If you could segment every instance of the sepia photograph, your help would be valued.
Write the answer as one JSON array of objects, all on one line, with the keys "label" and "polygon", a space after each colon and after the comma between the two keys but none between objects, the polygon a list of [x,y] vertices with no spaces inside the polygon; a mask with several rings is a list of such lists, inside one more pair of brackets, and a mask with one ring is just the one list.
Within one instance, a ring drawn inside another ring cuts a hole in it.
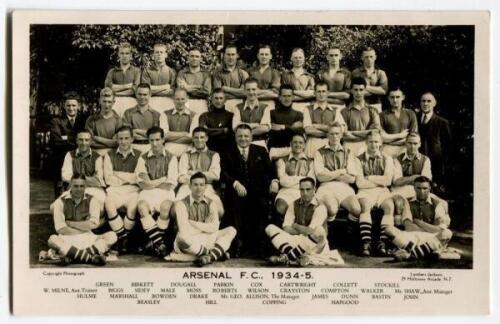
[{"label": "sepia photograph", "polygon": [[471,268],[473,235],[474,26],[220,25],[31,25],[30,30],[30,262],[33,267],[87,265],[128,267],[214,265],[227,267],[289,265],[307,266]]},{"label": "sepia photograph", "polygon": [[[488,313],[489,261],[489,135],[488,14],[484,12],[436,12],[429,16],[421,12],[341,12],[292,12],[276,14],[269,12],[158,12],[135,16],[130,12],[17,12],[14,16],[13,37],[14,174],[19,176],[14,185],[13,241],[14,307],[16,314],[81,314],[81,307],[107,303],[92,314],[120,314],[119,309],[127,306],[127,314],[198,314],[185,305],[199,305],[199,314],[260,315],[279,314],[388,314],[388,303],[400,306],[394,314],[446,314],[456,307],[462,315]],[[28,301],[44,297],[48,302],[33,307]],[[69,305],[62,309],[55,306],[62,301]]]}]

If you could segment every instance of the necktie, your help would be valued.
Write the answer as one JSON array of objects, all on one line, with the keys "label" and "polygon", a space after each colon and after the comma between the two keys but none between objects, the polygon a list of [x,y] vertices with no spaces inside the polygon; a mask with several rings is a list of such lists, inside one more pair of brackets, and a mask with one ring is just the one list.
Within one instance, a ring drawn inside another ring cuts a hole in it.
[{"label": "necktie", "polygon": [[248,158],[248,152],[246,148],[244,148],[243,150],[242,148],[242,152],[241,150],[243,160],[246,162]]},{"label": "necktie", "polygon": [[424,113],[422,116],[422,124],[426,124],[428,121],[428,115]]},{"label": "necktie", "polygon": [[73,127],[74,125],[74,118],[70,118],[69,121],[71,126]]}]

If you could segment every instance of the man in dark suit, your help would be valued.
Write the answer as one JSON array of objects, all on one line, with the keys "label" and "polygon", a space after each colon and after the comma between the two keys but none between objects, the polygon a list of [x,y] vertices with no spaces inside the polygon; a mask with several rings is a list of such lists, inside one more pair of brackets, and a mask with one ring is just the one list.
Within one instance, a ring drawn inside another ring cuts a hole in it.
[{"label": "man in dark suit", "polygon": [[228,213],[227,224],[235,227],[237,231],[237,236],[233,244],[232,257],[239,257],[240,253],[247,256],[264,256],[265,250],[264,243],[266,242],[264,228],[269,222],[269,191],[278,192],[278,181],[272,181],[275,177],[275,171],[266,149],[260,146],[252,144],[252,129],[247,124],[241,124],[236,129],[236,147],[223,156],[221,167],[221,178],[227,188],[225,196]]},{"label": "man in dark suit", "polygon": [[428,91],[421,96],[421,111],[417,118],[419,123],[418,127],[421,138],[421,149],[422,153],[428,156],[431,161],[433,178],[440,187],[444,184],[447,162],[447,157],[449,156],[451,136],[449,124],[448,120],[438,115],[434,112],[434,108],[436,105],[436,100],[433,94]]},{"label": "man in dark suit", "polygon": [[55,117],[51,120],[50,131],[50,144],[52,152],[52,160],[51,173],[54,183],[54,187],[56,198],[61,192],[61,170],[64,158],[66,153],[76,148],[76,136],[79,131],[84,129],[86,118],[80,111],[80,104],[81,100],[79,95],[74,92],[70,92],[64,95],[64,109],[59,116]]}]

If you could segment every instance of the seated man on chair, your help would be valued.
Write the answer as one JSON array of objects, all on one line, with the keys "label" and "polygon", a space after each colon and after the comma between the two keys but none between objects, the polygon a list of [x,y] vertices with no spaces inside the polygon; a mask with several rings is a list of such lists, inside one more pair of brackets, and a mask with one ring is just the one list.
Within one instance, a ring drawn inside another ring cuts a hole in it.
[{"label": "seated man on chair", "polygon": [[178,229],[178,233],[174,243],[174,251],[178,253],[184,253],[196,256],[196,265],[203,266],[228,257],[226,254],[236,234],[236,229],[231,226],[219,230],[220,223],[219,218],[218,204],[211,199],[205,196],[205,190],[207,183],[207,178],[203,173],[199,172],[194,174],[190,178],[190,194],[181,200],[177,201],[174,206],[174,210]]},{"label": "seated man on chair", "polygon": [[[116,137],[119,145],[117,149],[110,150],[104,157],[104,177],[105,181],[108,186],[105,204],[109,225],[118,237],[117,251],[121,253],[126,253],[128,249],[128,238],[129,234],[135,225],[136,219],[138,195],[140,189],[137,184],[137,180],[134,173],[139,159],[142,152],[132,148],[133,137],[131,128],[127,126],[122,126],[117,130]],[[122,207],[126,207],[126,215],[123,220],[117,209]]]},{"label": "seated man on chair", "polygon": [[208,139],[207,130],[202,127],[198,127],[193,130],[193,146],[186,152],[181,155],[179,162],[179,176],[178,181],[181,185],[176,196],[176,200],[181,200],[190,194],[190,177],[194,174],[200,172],[206,176],[207,180],[205,191],[205,195],[216,203],[221,217],[223,213],[223,206],[221,201],[214,189],[212,185],[213,182],[219,181],[221,168],[220,165],[220,155],[216,152],[208,149],[207,144]]},{"label": "seated man on chair", "polygon": [[[379,130],[372,130],[367,139],[367,151],[357,157],[358,169],[356,173],[356,184],[359,188],[357,195],[361,208],[361,212],[359,218],[359,224],[361,243],[361,255],[370,257],[372,244],[372,208],[385,207],[381,204],[391,196],[388,188],[392,182],[393,176],[393,159],[381,152],[382,138]],[[392,215],[384,210],[384,216],[381,221],[381,226],[380,237],[377,241],[377,252],[382,255],[386,255],[387,251],[386,246],[387,242],[387,238],[384,231],[386,227],[393,224]]]},{"label": "seated man on chair", "polygon": [[280,188],[275,200],[275,206],[276,210],[280,216],[284,216],[288,208],[296,199],[300,198],[299,182],[306,177],[315,178],[313,160],[307,157],[304,152],[305,146],[305,139],[303,135],[295,134],[290,141],[291,152],[288,156],[280,158],[276,163],[277,174]]},{"label": "seated man on chair", "polygon": [[315,153],[314,160],[314,166],[316,177],[320,183],[317,195],[319,201],[325,205],[328,211],[329,221],[334,220],[340,207],[345,208],[349,213],[348,217],[351,230],[353,226],[352,222],[356,221],[361,211],[360,205],[351,186],[355,183],[356,166],[355,161],[350,151],[341,144],[343,129],[341,123],[335,122],[328,129],[327,137],[329,142],[322,147]]},{"label": "seated man on chair", "polygon": [[87,130],[80,130],[77,135],[77,148],[67,153],[64,160],[61,172],[61,177],[64,182],[69,184],[74,174],[82,174],[86,180],[86,193],[90,194],[100,202],[102,212],[106,195],[104,189],[105,186],[103,176],[103,157],[91,149],[92,138],[90,132]]},{"label": "seated man on chair", "polygon": [[[178,172],[178,165],[177,158],[167,151],[163,146],[164,136],[163,128],[154,127],[148,130],[147,135],[149,138],[151,149],[139,158],[135,172],[137,178],[137,182],[142,191],[139,194],[137,207],[140,215],[143,228],[150,240],[154,251],[157,256],[162,257],[166,256],[168,251],[164,241],[164,235],[169,223],[169,213],[175,198],[174,190],[177,184]],[[155,222],[154,217],[158,213],[160,214]]]},{"label": "seated man on chair", "polygon": [[301,259],[308,254],[318,254],[328,249],[328,244],[326,226],[326,220],[327,214],[325,205],[319,203],[315,196],[315,182],[313,178],[306,177],[300,181],[300,197],[291,204],[286,213],[282,228],[272,224],[266,227],[265,232],[270,239],[272,244],[278,251],[281,255],[269,257],[269,262],[273,264],[287,264],[291,261],[297,261],[301,264]]},{"label": "seated man on chair", "polygon": [[93,197],[85,192],[86,184],[86,177],[82,174],[76,173],[72,175],[70,183],[70,190],[62,194],[53,204],[53,214],[54,226],[57,234],[51,235],[48,241],[48,246],[64,257],[70,263],[81,263],[97,265],[105,265],[105,259],[103,255],[118,240],[116,235],[113,230],[98,236],[91,231],[99,226],[100,209],[99,202]]}]

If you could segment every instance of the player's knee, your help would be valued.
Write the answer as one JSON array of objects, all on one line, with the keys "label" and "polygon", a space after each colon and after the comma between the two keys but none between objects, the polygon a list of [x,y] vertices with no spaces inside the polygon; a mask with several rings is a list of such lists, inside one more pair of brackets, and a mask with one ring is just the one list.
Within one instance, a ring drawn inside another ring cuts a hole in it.
[{"label": "player's knee", "polygon": [[141,216],[145,216],[145,213],[147,213],[149,208],[149,207],[148,203],[144,200],[139,200],[137,204],[137,209],[138,209]]},{"label": "player's knee", "polygon": [[50,236],[48,240],[48,244],[51,245],[55,245],[57,242],[59,238],[57,235],[54,234]]},{"label": "player's knee", "polygon": [[274,235],[278,231],[278,227],[272,223],[265,228],[265,231],[266,235],[270,237]]},{"label": "player's knee", "polygon": [[325,204],[328,210],[329,215],[333,216],[337,214],[338,212],[339,207],[337,202],[335,198],[331,197],[329,197],[325,199]]},{"label": "player's knee", "polygon": [[385,234],[391,237],[395,237],[396,235],[396,228],[393,226],[388,226],[384,227],[384,230],[383,230]]},{"label": "player's knee", "polygon": [[324,229],[325,228],[320,227],[316,227],[311,235],[311,237],[317,242],[321,242],[326,239],[326,233]]},{"label": "player's knee", "polygon": [[232,236],[230,237],[235,237],[237,233],[237,230],[232,226],[230,226],[224,229],[227,235]]},{"label": "player's knee", "polygon": [[286,211],[288,207],[288,205],[284,200],[280,199],[279,198],[276,202],[275,207],[277,212],[281,215],[285,215]]},{"label": "player's knee", "polygon": [[179,233],[177,237],[177,244],[180,250],[184,252],[189,248],[191,244],[190,243],[189,238],[184,235]]},{"label": "player's knee", "polygon": [[118,239],[118,238],[115,232],[114,231],[110,231],[105,233],[101,236],[104,241],[108,246],[108,247],[116,243]]},{"label": "player's knee", "polygon": [[449,241],[452,237],[453,234],[451,230],[447,229],[443,229],[440,233],[438,238],[442,241]]}]

